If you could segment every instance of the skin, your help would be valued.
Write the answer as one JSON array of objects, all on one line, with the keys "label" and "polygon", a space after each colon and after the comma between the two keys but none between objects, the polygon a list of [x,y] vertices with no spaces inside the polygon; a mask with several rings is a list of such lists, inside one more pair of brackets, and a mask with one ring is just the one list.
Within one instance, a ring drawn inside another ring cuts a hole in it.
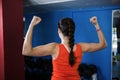
[{"label": "skin", "polygon": [[[26,56],[44,56],[51,55],[53,59],[57,58],[59,50],[58,43],[53,42],[48,44],[42,45],[36,47],[32,47],[32,35],[34,27],[41,22],[41,18],[36,16],[34,16],[30,24],[26,35],[25,38],[23,45],[23,47],[22,54]],[[90,22],[95,26],[96,30],[100,30],[98,31],[97,32],[99,40],[99,43],[81,43],[81,42],[79,43],[82,49],[82,51],[83,53],[88,52],[92,52],[100,50],[106,48],[107,44],[106,45],[106,41],[102,32],[100,29],[97,19],[97,17],[95,16],[91,18],[90,17]],[[70,52],[69,44],[69,40],[68,37],[64,36],[59,28],[58,29],[58,33],[61,40],[61,43],[64,45],[68,52]],[[74,52],[76,49],[76,45],[74,45],[73,50]]]}]

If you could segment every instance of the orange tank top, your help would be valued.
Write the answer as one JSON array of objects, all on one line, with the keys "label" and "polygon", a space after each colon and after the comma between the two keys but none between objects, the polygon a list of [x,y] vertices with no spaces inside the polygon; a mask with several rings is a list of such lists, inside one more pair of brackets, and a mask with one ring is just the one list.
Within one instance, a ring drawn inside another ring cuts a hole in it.
[{"label": "orange tank top", "polygon": [[69,61],[69,53],[66,48],[65,48],[63,44],[59,44],[59,53],[57,58],[53,60],[52,61],[53,67],[53,71],[51,80],[81,80],[80,76],[79,75],[78,68],[80,63],[82,59],[82,52],[81,48],[79,44],[76,44],[76,50],[74,51],[74,55],[76,58],[76,62],[73,67],[70,66]]}]

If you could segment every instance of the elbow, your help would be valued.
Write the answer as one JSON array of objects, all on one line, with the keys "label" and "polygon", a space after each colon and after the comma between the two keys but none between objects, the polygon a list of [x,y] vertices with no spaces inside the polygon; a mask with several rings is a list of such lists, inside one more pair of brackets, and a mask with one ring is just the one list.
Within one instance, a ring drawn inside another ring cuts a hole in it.
[{"label": "elbow", "polygon": [[25,56],[26,54],[26,52],[24,51],[22,51],[22,55]]},{"label": "elbow", "polygon": [[33,50],[32,45],[28,44],[25,44],[24,42],[22,50],[22,55],[27,56],[29,56],[32,52]]},{"label": "elbow", "polygon": [[103,47],[104,48],[108,47],[107,46],[106,42]]},{"label": "elbow", "polygon": [[22,52],[23,57],[24,55],[25,57],[28,53],[24,50]]},{"label": "elbow", "polygon": [[104,45],[101,46],[101,49],[105,49],[107,47],[107,43],[106,42],[102,44]]},{"label": "elbow", "polygon": [[106,43],[102,43],[98,45],[99,47],[98,46],[99,49],[97,50],[101,50],[106,48],[107,46],[107,44]]},{"label": "elbow", "polygon": [[27,56],[29,56],[32,51],[33,50],[27,50],[23,49],[22,51],[22,55]]},{"label": "elbow", "polygon": [[105,40],[103,48],[106,48],[107,46],[107,42]]}]

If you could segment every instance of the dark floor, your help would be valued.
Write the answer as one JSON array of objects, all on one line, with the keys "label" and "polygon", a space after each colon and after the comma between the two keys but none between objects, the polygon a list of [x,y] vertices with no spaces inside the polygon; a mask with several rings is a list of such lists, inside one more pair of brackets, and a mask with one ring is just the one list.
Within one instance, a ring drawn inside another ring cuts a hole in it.
[{"label": "dark floor", "polygon": [[[51,60],[49,60],[38,58],[35,63],[34,61],[33,61],[31,57],[27,57],[25,63],[26,61],[25,68],[25,73],[26,79],[24,80],[50,80],[51,79],[52,71],[52,67],[49,66],[53,66],[51,64]],[[113,58],[112,73],[112,80],[120,80],[120,61],[117,61],[117,60]]]},{"label": "dark floor", "polygon": [[112,77],[113,79],[111,80],[120,80],[120,61],[115,60],[117,61],[113,62],[112,69]]}]

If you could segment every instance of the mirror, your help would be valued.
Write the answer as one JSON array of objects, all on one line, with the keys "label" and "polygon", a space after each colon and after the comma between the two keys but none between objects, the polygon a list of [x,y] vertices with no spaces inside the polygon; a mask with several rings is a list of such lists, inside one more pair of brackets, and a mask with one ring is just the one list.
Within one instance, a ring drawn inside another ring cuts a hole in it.
[{"label": "mirror", "polygon": [[120,78],[120,10],[113,10],[112,13],[112,19],[113,23],[112,28],[112,79],[115,80],[119,80]]}]

